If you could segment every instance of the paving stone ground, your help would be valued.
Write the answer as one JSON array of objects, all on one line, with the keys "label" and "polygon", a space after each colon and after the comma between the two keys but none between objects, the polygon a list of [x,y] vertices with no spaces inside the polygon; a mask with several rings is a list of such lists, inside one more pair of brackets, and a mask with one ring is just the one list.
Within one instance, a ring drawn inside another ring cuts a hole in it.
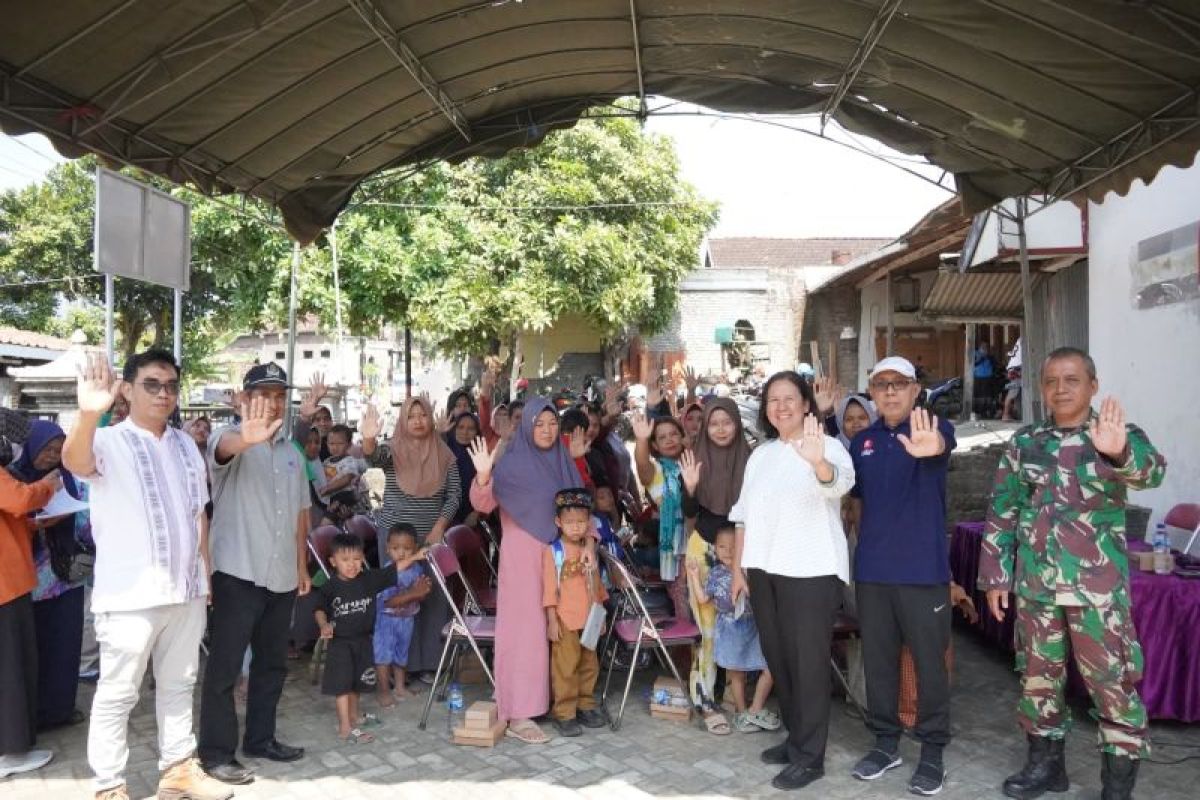
[{"label": "paving stone ground", "polygon": [[[779,740],[776,734],[712,736],[696,724],[652,720],[643,696],[653,674],[640,673],[621,731],[589,732],[576,739],[557,739],[544,746],[529,746],[508,739],[493,749],[461,747],[448,743],[445,708],[435,708],[427,731],[417,730],[421,702],[408,701],[386,715],[375,744],[352,746],[337,744],[332,701],[308,683],[306,662],[295,663],[280,706],[280,739],[307,748],[307,758],[290,765],[245,759],[259,773],[255,784],[236,788],[239,800],[357,800],[513,798],[747,798],[788,796],[768,786],[775,769],[759,763],[758,752]],[[956,670],[953,710],[954,740],[946,752],[948,778],[941,796],[950,800],[1002,797],[998,786],[1023,760],[1023,745],[1012,712],[1019,688],[1008,659],[994,652],[968,631],[955,630]],[[861,723],[846,713],[843,701],[835,700],[824,779],[794,796],[840,800],[912,797],[904,789],[919,746],[906,740],[901,749],[907,765],[872,783],[856,781],[848,772],[871,740]],[[85,749],[86,725],[48,733],[39,743],[56,751],[54,762],[38,772],[0,782],[0,800],[53,800],[90,797]],[[1144,764],[1137,794],[1143,798],[1195,798],[1200,796],[1200,726],[1162,723],[1153,726],[1158,760],[1198,756],[1175,766]],[[151,797],[157,781],[153,696],[147,687],[131,721],[130,787],[135,798]],[[1095,727],[1080,708],[1077,726],[1067,745],[1071,792],[1047,797],[1070,799],[1099,797],[1099,757],[1094,747]],[[482,687],[467,687],[467,701],[483,698]],[[92,689],[82,688],[79,707],[87,710]],[[372,698],[363,707],[374,710]]]}]

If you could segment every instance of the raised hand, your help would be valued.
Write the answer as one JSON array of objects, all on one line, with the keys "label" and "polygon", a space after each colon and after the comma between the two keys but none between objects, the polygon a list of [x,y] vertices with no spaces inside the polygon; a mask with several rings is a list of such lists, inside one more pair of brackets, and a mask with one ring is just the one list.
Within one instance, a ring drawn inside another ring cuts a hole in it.
[{"label": "raised hand", "polygon": [[935,415],[931,416],[925,408],[918,408],[913,410],[910,419],[911,436],[900,434],[897,437],[908,453],[915,458],[922,458],[940,455],[944,451],[945,444],[938,429],[938,419]]},{"label": "raised hand", "polygon": [[117,397],[122,381],[116,379],[106,357],[100,353],[88,356],[86,364],[79,370],[77,389],[78,405],[80,412],[102,414],[109,410]]},{"label": "raised hand", "polygon": [[648,418],[644,412],[639,411],[634,414],[631,421],[634,434],[636,439],[640,441],[649,441],[652,435],[654,426],[652,421]]},{"label": "raised hand", "polygon": [[448,418],[447,411],[434,405],[434,429],[440,433],[446,433],[453,429],[454,423]]},{"label": "raised hand", "polygon": [[1093,445],[1098,452],[1112,460],[1118,460],[1123,457],[1128,441],[1124,411],[1119,402],[1113,396],[1107,396],[1102,402],[1098,417],[1090,423],[1090,434]]},{"label": "raised hand", "polygon": [[585,429],[581,427],[576,429],[569,434],[569,451],[572,458],[575,459],[584,458],[590,449],[590,443],[587,439]]},{"label": "raised hand", "polygon": [[825,458],[825,436],[821,424],[813,414],[808,414],[804,417],[800,437],[789,442],[794,450],[806,461],[815,467],[822,463]]},{"label": "raised hand", "polygon": [[696,389],[699,384],[699,378],[694,368],[690,366],[685,368],[683,375],[687,390],[690,395],[694,395]]},{"label": "raised hand", "polygon": [[832,413],[837,397],[838,387],[833,377],[822,376],[815,379],[813,387],[817,409],[823,416]]},{"label": "raised hand", "polygon": [[360,432],[364,440],[372,440],[377,439],[381,432],[382,428],[382,421],[378,410],[373,404],[368,403],[365,408],[359,426]]},{"label": "raised hand", "polygon": [[328,392],[323,373],[315,372],[311,375],[309,389],[305,394],[298,409],[299,416],[308,420],[316,411],[320,400],[326,396]]},{"label": "raised hand", "polygon": [[679,461],[684,486],[689,495],[695,495],[700,480],[702,463],[696,461],[695,456],[692,450],[686,448],[681,455]]},{"label": "raised hand", "polygon": [[282,418],[272,420],[266,399],[262,397],[252,397],[249,403],[243,402],[241,409],[241,424],[240,433],[242,441],[249,446],[269,441],[279,430],[283,424]]},{"label": "raised hand", "polygon": [[485,486],[490,480],[494,465],[495,451],[489,451],[486,439],[479,435],[468,448],[468,453],[476,470],[476,480],[481,486]]}]

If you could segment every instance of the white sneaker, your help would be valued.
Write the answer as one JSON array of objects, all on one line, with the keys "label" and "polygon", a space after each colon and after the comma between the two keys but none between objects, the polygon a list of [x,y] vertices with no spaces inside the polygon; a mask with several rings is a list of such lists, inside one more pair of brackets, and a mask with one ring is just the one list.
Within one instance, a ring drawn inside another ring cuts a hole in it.
[{"label": "white sneaker", "polygon": [[36,770],[46,765],[53,757],[53,753],[48,750],[31,750],[21,754],[10,754],[0,756],[0,778],[5,778],[11,775]]}]

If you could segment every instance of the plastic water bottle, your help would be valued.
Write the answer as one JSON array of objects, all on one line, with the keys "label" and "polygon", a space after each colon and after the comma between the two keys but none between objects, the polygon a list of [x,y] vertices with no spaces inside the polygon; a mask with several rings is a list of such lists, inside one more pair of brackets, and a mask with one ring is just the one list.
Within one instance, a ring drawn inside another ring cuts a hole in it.
[{"label": "plastic water bottle", "polygon": [[456,729],[465,727],[465,705],[462,690],[459,684],[455,682],[450,685],[447,692],[448,730],[452,738]]},{"label": "plastic water bottle", "polygon": [[1165,524],[1160,522],[1156,526],[1153,542],[1154,548],[1154,572],[1161,575],[1172,573],[1172,563],[1170,547]]}]

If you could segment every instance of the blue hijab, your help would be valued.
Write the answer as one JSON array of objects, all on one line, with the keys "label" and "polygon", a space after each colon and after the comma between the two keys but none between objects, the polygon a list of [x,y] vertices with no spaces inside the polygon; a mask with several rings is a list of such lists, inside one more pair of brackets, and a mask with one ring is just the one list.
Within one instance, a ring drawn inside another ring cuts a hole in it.
[{"label": "blue hijab", "polygon": [[70,495],[78,499],[80,498],[80,492],[73,475],[60,465],[43,470],[35,467],[34,461],[44,448],[58,438],[65,439],[65,432],[55,423],[41,419],[32,421],[20,457],[9,466],[10,473],[24,483],[32,483],[42,478],[55,469],[59,470],[64,486]]},{"label": "blue hijab", "polygon": [[541,542],[548,544],[557,537],[554,497],[558,491],[581,485],[581,477],[570,454],[557,435],[551,448],[543,450],[534,443],[533,434],[536,419],[547,410],[556,413],[550,402],[541,396],[528,399],[522,412],[519,426],[494,469],[494,496],[503,510],[522,528]]}]

